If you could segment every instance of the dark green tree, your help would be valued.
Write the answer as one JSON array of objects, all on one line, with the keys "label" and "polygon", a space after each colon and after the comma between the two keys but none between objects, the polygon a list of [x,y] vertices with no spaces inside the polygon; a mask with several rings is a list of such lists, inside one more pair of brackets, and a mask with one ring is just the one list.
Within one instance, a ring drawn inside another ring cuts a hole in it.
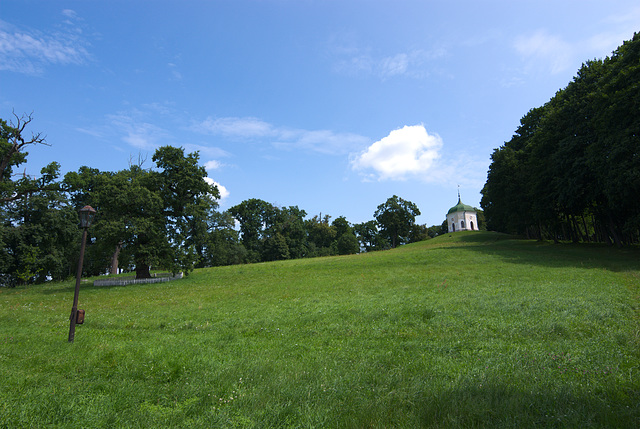
[{"label": "dark green tree", "polygon": [[244,246],[248,253],[248,258],[249,262],[261,262],[264,249],[264,243],[269,235],[268,231],[270,231],[275,223],[277,211],[276,207],[265,201],[258,199],[250,199],[244,201],[228,210],[240,224],[241,239]]},{"label": "dark green tree", "polygon": [[337,237],[335,243],[336,253],[340,255],[345,255],[359,253],[360,247],[358,240],[351,224],[347,221],[345,217],[341,216],[332,221],[332,225],[335,229]]},{"label": "dark green tree", "polygon": [[609,58],[585,62],[573,80],[542,107],[531,110],[521,121],[521,125],[512,139],[494,152],[481,204],[485,212],[488,228],[496,230],[554,240],[599,241],[620,244],[640,241],[640,204],[637,196],[640,191],[640,158],[637,153],[640,142],[640,117],[637,113],[640,97],[640,35],[634,34],[633,40],[625,42]]},{"label": "dark green tree", "polygon": [[378,226],[375,220],[371,220],[354,225],[354,231],[356,234],[360,247],[367,252],[379,250],[384,250],[390,248],[388,242],[381,234],[378,228]]},{"label": "dark green tree", "polygon": [[328,256],[333,254],[332,245],[336,239],[336,228],[329,223],[331,216],[327,215],[323,216],[317,215],[305,222],[308,235],[309,249],[309,256]]},{"label": "dark green tree", "polygon": [[309,250],[307,232],[305,225],[306,212],[295,205],[276,209],[276,220],[269,235],[279,234],[284,238],[288,252],[281,252],[282,255],[288,255],[287,258],[282,257],[278,259],[297,259],[309,256]]},{"label": "dark green tree", "polygon": [[415,224],[409,233],[408,239],[410,243],[419,242],[431,238],[429,234],[429,229],[425,224],[421,225]]},{"label": "dark green tree", "polygon": [[207,218],[207,233],[203,245],[199,254],[200,258],[197,266],[204,267],[239,264],[247,262],[247,252],[240,240],[239,232],[235,228],[235,221],[230,212],[227,211],[223,212],[214,212]]},{"label": "dark green tree", "polygon": [[160,147],[154,154],[157,170],[145,169],[140,165],[131,165],[129,169],[113,173],[82,167],[78,173],[70,173],[65,176],[65,186],[73,201],[79,204],[91,204],[97,211],[95,226],[91,229],[97,241],[90,256],[96,267],[103,270],[108,266],[122,266],[128,269],[135,268],[137,278],[149,278],[151,266],[176,272],[182,271],[188,274],[195,266],[198,258],[197,246],[203,241],[207,230],[205,223],[218,195],[217,189],[206,183],[204,169],[198,166],[198,154],[185,155],[183,148]]},{"label": "dark green tree", "polygon": [[151,172],[151,189],[157,192],[162,200],[165,229],[171,248],[171,261],[164,261],[165,267],[175,272],[181,270],[187,273],[197,264],[197,246],[203,240],[206,230],[206,219],[217,205],[216,201],[220,196],[217,187],[208,183],[205,179],[207,175],[204,167],[199,165],[199,156],[197,152],[185,154],[184,149],[170,146],[164,146],[157,149],[152,159],[156,164],[157,170]]},{"label": "dark green tree", "polygon": [[4,225],[4,253],[11,256],[4,268],[3,273],[12,273],[21,283],[42,282],[49,280],[62,280],[74,274],[78,253],[79,242],[78,213],[66,200],[60,191],[36,191],[7,205],[5,213],[11,221],[10,225]]},{"label": "dark green tree", "polygon": [[420,215],[420,211],[414,203],[405,200],[394,195],[383,204],[379,205],[374,215],[383,235],[390,241],[392,249],[401,244],[408,242],[409,234],[414,226],[416,216]]}]

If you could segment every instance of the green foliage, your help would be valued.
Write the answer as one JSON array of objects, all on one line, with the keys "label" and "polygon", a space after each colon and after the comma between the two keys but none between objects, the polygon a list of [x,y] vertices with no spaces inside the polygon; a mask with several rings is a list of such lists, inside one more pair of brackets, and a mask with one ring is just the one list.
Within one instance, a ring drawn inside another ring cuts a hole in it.
[{"label": "green foliage", "polygon": [[638,318],[638,250],[589,245],[552,245],[531,241],[519,241],[498,233],[461,232],[383,252],[351,256],[294,260],[196,270],[188,278],[163,284],[101,288],[83,284],[79,304],[87,313],[85,324],[78,327],[74,344],[67,344],[68,314],[73,294],[73,281],[0,290],[0,392],[0,427],[505,427],[636,427],[640,418]]},{"label": "green foliage", "polygon": [[335,241],[337,233],[335,227],[329,223],[330,217],[329,215],[325,215],[324,217],[316,216],[306,222],[306,228],[308,232],[308,238],[311,248],[313,249],[312,254],[314,256],[328,256],[332,254],[331,249],[331,244]]},{"label": "green foliage", "polygon": [[199,249],[199,259],[198,268],[238,264],[246,262],[247,258],[247,253],[245,248],[240,241],[239,234],[235,229],[235,222],[233,216],[227,211],[225,212],[212,212],[207,219],[207,226],[206,233],[202,235],[203,239],[203,243]]},{"label": "green foliage", "polygon": [[276,212],[276,207],[265,201],[258,199],[249,199],[229,209],[229,211],[240,224],[240,229],[242,238],[242,242],[249,255],[249,262],[260,262],[264,243],[268,237],[269,231],[273,226],[275,222]]},{"label": "green foliage", "polygon": [[76,173],[68,173],[65,177],[65,188],[71,199],[77,206],[92,205],[98,212],[92,231],[96,238],[96,245],[88,251],[88,265],[93,273],[103,272],[111,258],[117,257],[120,266],[130,269],[135,267],[137,278],[150,277],[150,267],[157,267],[174,272],[183,271],[187,273],[194,268],[205,247],[208,217],[216,206],[215,199],[219,197],[218,189],[205,181],[206,173],[203,167],[198,166],[198,153],[185,154],[184,149],[166,146],[156,149],[153,159],[159,170],[147,170],[138,165],[133,165],[128,169],[114,173],[83,167]]},{"label": "green foliage", "polygon": [[330,216],[326,215],[322,218],[317,216],[305,221],[306,212],[295,206],[280,208],[262,200],[249,199],[229,209],[230,213],[239,221],[243,244],[248,253],[248,262],[270,261],[334,255],[359,253],[360,248],[353,226],[343,217],[338,217],[330,224]]},{"label": "green foliage", "polygon": [[[359,229],[340,216],[329,224],[330,216],[316,216],[307,221],[305,211],[296,206],[278,207],[260,199],[249,199],[223,213],[217,212],[218,188],[207,183],[205,169],[198,165],[199,153],[185,154],[184,149],[168,146],[158,148],[152,157],[157,168],[143,169],[144,159],[122,171],[104,172],[86,166],[66,174],[62,182],[57,182],[60,165],[54,162],[42,169],[40,179],[24,177],[12,182],[12,168],[26,161],[25,146],[45,143],[39,134],[26,141],[22,134],[31,117],[17,118],[17,127],[0,120],[0,226],[0,269],[24,282],[39,282],[71,276],[78,256],[77,210],[88,204],[98,211],[90,231],[84,264],[84,273],[90,275],[135,270],[137,278],[149,278],[151,268],[188,273],[196,267],[214,266],[357,253],[363,248],[367,250],[387,249],[390,241],[396,245],[425,237],[425,229],[411,224],[407,232],[403,227],[387,222],[381,232],[376,224]],[[399,200],[403,210],[413,210],[413,216],[420,212],[410,203]],[[237,220],[241,231],[235,230]]]},{"label": "green foliage", "polygon": [[14,169],[27,161],[27,147],[46,143],[40,134],[33,134],[30,139],[25,136],[25,129],[32,120],[31,116],[19,117],[15,115],[15,125],[0,119],[0,272],[23,283],[42,282],[48,279],[60,280],[69,276],[72,269],[73,261],[77,256],[77,216],[64,197],[57,182],[60,166],[57,162],[53,162],[41,169],[40,176],[36,178],[23,174],[15,178]]},{"label": "green foliage", "polygon": [[337,254],[341,255],[345,255],[354,254],[359,252],[359,243],[357,238],[353,232],[345,232],[337,238],[336,244]]},{"label": "green foliage", "polygon": [[632,40],[626,42],[616,50],[610,58],[586,62],[566,88],[560,91],[544,106],[533,109],[525,116],[512,139],[494,151],[481,203],[485,212],[489,229],[544,239],[625,243],[637,243],[640,239],[640,204],[637,197],[640,193],[640,117],[637,113],[640,96],[640,34],[635,34]]},{"label": "green foliage", "polygon": [[32,192],[23,198],[11,201],[5,205],[5,222],[3,238],[5,257],[4,261],[6,273],[12,273],[24,283],[43,282],[49,279],[60,280],[72,276],[79,246],[78,214],[67,202],[62,193],[54,190],[41,190]]},{"label": "green foliage", "polygon": [[374,219],[366,222],[354,225],[354,229],[358,238],[360,245],[366,252],[378,250],[385,250],[390,248],[388,241],[382,235],[378,228],[378,224]]},{"label": "green foliage", "polygon": [[382,204],[378,206],[374,216],[378,225],[380,226],[381,232],[390,242],[392,248],[409,241],[409,235],[415,225],[415,217],[421,214],[419,209],[414,203],[402,199],[395,195]]}]

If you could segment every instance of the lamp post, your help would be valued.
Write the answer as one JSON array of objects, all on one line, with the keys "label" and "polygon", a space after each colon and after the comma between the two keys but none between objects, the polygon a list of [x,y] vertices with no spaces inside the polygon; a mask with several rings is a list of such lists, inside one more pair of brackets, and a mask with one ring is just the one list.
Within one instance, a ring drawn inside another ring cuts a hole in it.
[{"label": "lamp post", "polygon": [[[80,225],[83,230],[80,253],[77,272],[74,296],[73,305],[70,317],[70,327],[68,340],[70,343],[74,342],[75,332],[75,327],[78,321],[79,313],[77,308],[78,304],[79,290],[81,278],[85,248],[86,244],[87,230],[91,224],[91,223],[96,212],[97,211],[88,205],[79,210],[80,218]],[[79,322],[82,323],[83,320]]]}]

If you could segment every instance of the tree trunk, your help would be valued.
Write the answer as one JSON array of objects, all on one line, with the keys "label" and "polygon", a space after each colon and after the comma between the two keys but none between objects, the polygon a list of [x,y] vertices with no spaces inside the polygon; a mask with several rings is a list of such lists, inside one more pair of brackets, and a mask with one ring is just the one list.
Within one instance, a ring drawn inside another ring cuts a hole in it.
[{"label": "tree trunk", "polygon": [[118,259],[122,244],[123,243],[119,243],[116,246],[115,250],[111,258],[110,273],[112,275],[118,274]]},{"label": "tree trunk", "polygon": [[582,235],[578,225],[577,224],[575,220],[575,217],[571,215],[568,215],[567,218],[569,222],[572,238],[572,242],[575,243],[579,243],[582,238]]},{"label": "tree trunk", "polygon": [[582,223],[585,231],[585,235],[587,242],[591,242],[592,240],[592,238],[587,224],[586,221],[584,214],[582,214],[581,219],[582,219]]},{"label": "tree trunk", "polygon": [[614,241],[614,243],[618,248],[622,247],[622,243],[616,229],[616,226],[613,217],[609,211],[607,215],[609,223],[609,229]]},{"label": "tree trunk", "polygon": [[136,279],[146,279],[151,278],[149,265],[148,265],[144,263],[137,263],[136,266]]}]

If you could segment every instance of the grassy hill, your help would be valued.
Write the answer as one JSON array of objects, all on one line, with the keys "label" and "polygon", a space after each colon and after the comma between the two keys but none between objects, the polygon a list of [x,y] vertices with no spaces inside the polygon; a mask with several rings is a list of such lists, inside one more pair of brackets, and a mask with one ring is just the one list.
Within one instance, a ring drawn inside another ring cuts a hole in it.
[{"label": "grassy hill", "polygon": [[640,427],[640,251],[596,246],[555,245],[519,240],[495,233],[472,232],[448,235],[385,252],[205,269],[170,283],[116,287],[82,286],[79,305],[86,310],[86,323],[78,327],[74,344],[67,344],[68,319],[73,297],[73,281],[0,290],[0,427],[533,427]]}]

